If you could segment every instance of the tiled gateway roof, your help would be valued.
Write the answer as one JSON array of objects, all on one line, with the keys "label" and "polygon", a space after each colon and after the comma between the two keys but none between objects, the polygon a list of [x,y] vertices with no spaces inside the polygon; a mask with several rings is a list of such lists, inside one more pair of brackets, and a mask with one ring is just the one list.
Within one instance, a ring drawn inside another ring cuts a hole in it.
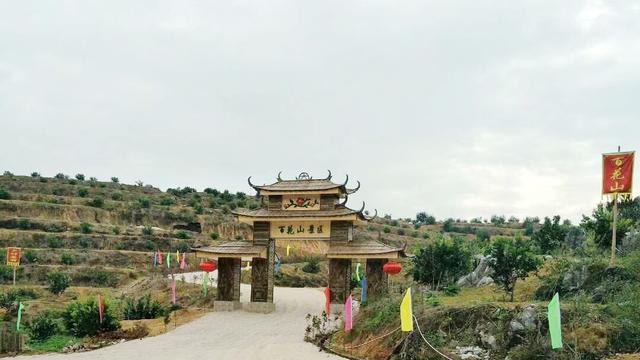
[{"label": "tiled gateway roof", "polygon": [[313,217],[327,217],[342,216],[354,214],[362,215],[361,211],[350,209],[345,207],[343,208],[338,208],[334,210],[316,210],[312,211],[306,210],[270,210],[262,208],[254,210],[242,209],[238,209],[232,212],[235,215],[258,218],[262,217],[277,218]]},{"label": "tiled gateway roof", "polygon": [[313,179],[307,173],[302,173],[294,180],[284,180],[280,178],[280,174],[278,173],[277,182],[269,185],[256,185],[251,182],[251,176],[248,180],[249,185],[259,192],[262,190],[266,191],[281,192],[319,191],[323,191],[335,189],[340,189],[342,193],[352,194],[358,190],[360,186],[359,181],[356,188],[350,189],[346,188],[349,178],[347,174],[345,182],[341,184],[332,182],[331,180],[332,176],[330,172],[328,178],[318,179]]},{"label": "tiled gateway roof", "polygon": [[266,255],[266,245],[255,245],[251,242],[247,241],[233,241],[231,242],[227,242],[219,245],[197,248],[192,248],[197,252],[209,253],[213,255],[224,257],[224,255],[243,255],[257,257],[262,257]]},{"label": "tiled gateway roof", "polygon": [[335,245],[331,244],[327,253],[327,257],[337,257],[349,255],[353,255],[353,257],[372,255],[384,255],[398,253],[398,256],[405,256],[404,252],[404,248],[394,247],[387,245],[377,241],[369,240],[355,240],[357,241],[348,242]]}]

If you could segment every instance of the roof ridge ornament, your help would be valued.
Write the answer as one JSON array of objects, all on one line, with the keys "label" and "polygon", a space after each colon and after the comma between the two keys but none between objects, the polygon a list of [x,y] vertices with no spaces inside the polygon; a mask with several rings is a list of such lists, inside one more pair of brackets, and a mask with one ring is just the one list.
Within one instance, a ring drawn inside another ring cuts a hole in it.
[{"label": "roof ridge ornament", "polygon": [[[367,213],[366,215],[365,214],[365,219],[368,221],[370,221],[376,218],[377,218],[378,213],[376,208],[375,210],[374,208],[374,212],[375,212],[373,216],[369,217]],[[369,213],[368,212],[368,211],[365,212]]]},{"label": "roof ridge ornament", "polygon": [[296,179],[297,180],[312,180],[312,177],[306,172],[301,172]]},{"label": "roof ridge ornament", "polygon": [[332,176],[332,174],[330,170],[328,170],[328,176],[324,179],[327,180],[331,180]]},{"label": "roof ridge ornament", "polygon": [[281,177],[282,170],[281,172],[280,170],[277,176],[277,181],[283,181],[283,179]]},{"label": "roof ridge ornament", "polygon": [[358,179],[357,184],[358,185],[354,188],[350,189],[346,189],[348,194],[352,194],[358,191],[361,185],[360,181]]},{"label": "roof ridge ornament", "polygon": [[250,187],[251,187],[255,189],[256,187],[255,185],[251,183],[251,176],[249,176],[247,180]]},{"label": "roof ridge ornament", "polygon": [[348,200],[348,194],[345,193],[345,197],[343,202],[338,205],[345,206],[346,208],[346,204]]},{"label": "roof ridge ornament", "polygon": [[345,188],[349,180],[349,178],[348,174],[346,174],[346,178],[345,181],[342,186],[345,186]]}]

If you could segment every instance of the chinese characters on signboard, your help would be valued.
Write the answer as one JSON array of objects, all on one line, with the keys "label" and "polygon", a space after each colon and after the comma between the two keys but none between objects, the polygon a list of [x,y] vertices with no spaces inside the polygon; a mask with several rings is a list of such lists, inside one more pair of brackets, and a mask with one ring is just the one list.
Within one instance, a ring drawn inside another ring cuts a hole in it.
[{"label": "chinese characters on signboard", "polygon": [[283,196],[283,210],[320,210],[320,195],[292,195],[290,196]]},{"label": "chinese characters on signboard", "polygon": [[10,247],[8,248],[7,249],[7,266],[9,266],[16,267],[20,265],[21,252],[21,248],[14,247]]},{"label": "chinese characters on signboard", "polygon": [[276,222],[271,224],[271,238],[321,238],[330,236],[330,221],[292,221],[290,222]]},{"label": "chinese characters on signboard", "polygon": [[632,191],[634,152],[625,152],[621,153],[603,154],[603,184],[602,193],[603,195],[612,194],[630,194]]}]

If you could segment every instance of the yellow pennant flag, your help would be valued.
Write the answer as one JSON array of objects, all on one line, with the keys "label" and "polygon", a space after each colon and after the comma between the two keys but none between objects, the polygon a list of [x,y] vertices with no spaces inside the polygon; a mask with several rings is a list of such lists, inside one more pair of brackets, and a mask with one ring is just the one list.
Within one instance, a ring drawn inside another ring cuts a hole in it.
[{"label": "yellow pennant flag", "polygon": [[291,249],[290,245],[287,245],[286,250],[286,255],[289,256],[290,252],[290,247]]},{"label": "yellow pennant flag", "polygon": [[401,330],[404,332],[413,332],[413,320],[412,307],[411,288],[408,288],[404,296],[400,306]]}]

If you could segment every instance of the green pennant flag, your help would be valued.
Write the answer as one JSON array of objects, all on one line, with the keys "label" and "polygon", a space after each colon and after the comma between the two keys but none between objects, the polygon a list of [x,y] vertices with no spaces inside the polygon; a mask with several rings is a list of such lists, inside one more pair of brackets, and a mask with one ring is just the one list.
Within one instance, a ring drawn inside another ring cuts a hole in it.
[{"label": "green pennant flag", "polygon": [[20,301],[19,304],[17,317],[16,330],[19,331],[20,331],[20,327],[22,316],[23,308],[24,310],[24,306]]},{"label": "green pennant flag", "polygon": [[557,349],[562,348],[561,319],[561,313],[560,309],[559,296],[557,292],[548,305],[548,319],[551,342],[552,349]]},{"label": "green pennant flag", "polygon": [[209,277],[207,272],[206,271],[203,275],[203,291],[205,298],[208,294],[208,287]]}]

